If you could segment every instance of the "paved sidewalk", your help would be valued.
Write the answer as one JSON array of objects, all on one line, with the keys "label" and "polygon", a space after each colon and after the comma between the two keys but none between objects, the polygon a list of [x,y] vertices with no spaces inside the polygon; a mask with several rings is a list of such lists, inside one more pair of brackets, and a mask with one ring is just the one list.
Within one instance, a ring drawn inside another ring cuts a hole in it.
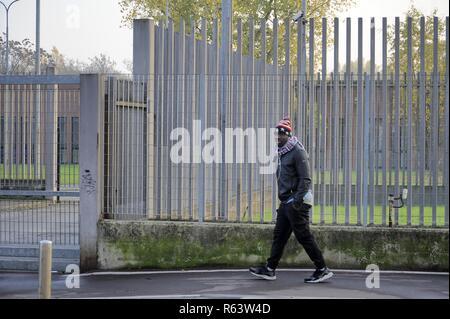
[{"label": "paved sidewalk", "polygon": [[[110,298],[129,299],[244,299],[248,298],[257,299],[279,299],[361,298],[365,299],[408,298],[449,299],[449,278],[448,273],[424,273],[380,272],[380,287],[370,289],[366,287],[366,279],[369,274],[362,271],[353,271],[335,270],[335,277],[328,282],[317,284],[305,284],[302,279],[309,275],[312,270],[284,269],[277,270],[277,281],[267,281],[254,277],[245,269],[233,270],[158,271],[143,272],[99,273],[84,274],[80,276],[80,288],[67,289],[66,284],[67,275],[53,274],[52,298],[95,298],[106,299]],[[0,298],[38,298],[38,273],[12,273],[0,272]]]}]

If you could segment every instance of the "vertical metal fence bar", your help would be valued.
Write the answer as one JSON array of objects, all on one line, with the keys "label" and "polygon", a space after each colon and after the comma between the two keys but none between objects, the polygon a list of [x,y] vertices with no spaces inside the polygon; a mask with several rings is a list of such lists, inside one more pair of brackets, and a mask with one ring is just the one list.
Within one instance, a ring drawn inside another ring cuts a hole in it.
[{"label": "vertical metal fence bar", "polygon": [[[127,189],[125,185],[126,181],[125,174],[126,165],[125,160],[126,160],[124,147],[126,146],[125,140],[126,136],[125,131],[126,124],[125,119],[125,112],[124,108],[119,106],[118,103],[115,106],[116,110],[120,110],[119,118],[121,135],[120,148],[120,165],[121,169],[120,180],[120,189],[119,193],[120,199],[120,209],[119,214],[121,215],[126,213],[126,204],[125,202]],[[119,79],[119,88],[120,90],[118,102],[121,101],[125,101],[125,87],[123,79]]]},{"label": "vertical metal fence bar", "polygon": [[[32,104],[30,105],[32,117],[31,131],[32,141],[32,149],[31,151],[33,160],[32,163],[32,173],[33,171],[32,178],[33,182],[36,183],[37,177],[37,164],[38,160],[37,155],[37,149],[36,144],[37,146],[36,133],[36,124],[37,116],[36,118],[37,90],[36,85],[31,85],[32,99]],[[9,101],[11,109],[10,116],[10,142],[9,146],[10,150],[11,170],[11,177],[13,173],[12,169],[13,165],[13,142],[14,122],[12,101],[13,101],[12,97],[12,92],[8,92],[11,94]]]},{"label": "vertical metal fence bar", "polygon": [[[186,80],[185,73],[186,75],[185,64],[185,27],[183,18],[181,18],[179,23],[180,23],[179,31],[178,64],[179,69],[178,74],[178,88],[177,92],[179,95],[178,104],[177,123],[177,127],[183,127],[182,123],[185,116],[184,109],[185,109],[184,100],[184,84]],[[183,213],[182,215],[184,193],[183,191],[184,179],[183,168],[183,164],[179,162],[178,167],[178,174],[177,178],[178,190],[177,198],[178,204],[177,211],[178,209],[178,219],[181,220],[183,219]]]},{"label": "vertical metal fence bar", "polygon": [[[167,72],[168,84],[167,93],[168,91],[167,100],[167,105],[168,111],[166,121],[167,133],[164,137],[168,155],[170,147],[169,136],[170,133],[173,128],[171,124],[171,119],[174,115],[174,58],[175,53],[174,50],[174,31],[173,20],[169,20],[168,29],[168,43],[167,66]],[[167,199],[167,208],[168,220],[172,220],[172,178],[172,164],[170,159],[168,156],[167,161],[167,187],[166,191]]]},{"label": "vertical metal fence bar", "polygon": [[[251,129],[253,124],[252,119],[252,115],[254,111],[254,76],[255,78],[254,71],[254,24],[253,19],[249,19],[249,46],[248,50],[250,62],[249,65],[250,71],[248,77],[249,82],[251,82],[247,84],[248,90],[248,99],[247,128]],[[253,221],[252,212],[252,204],[253,206],[252,197],[252,172],[253,166],[250,160],[249,161],[247,173],[247,198],[248,206],[247,210],[248,214],[248,221],[251,222]]]},{"label": "vertical metal fence bar", "polygon": [[[260,118],[258,129],[265,129],[266,125],[265,117],[267,116],[266,99],[266,50],[266,22],[264,18],[261,21],[261,27],[260,31],[261,35],[261,72],[260,76],[261,80],[261,104],[260,102],[261,107],[259,112],[261,113]],[[260,187],[260,223],[264,223],[265,207],[265,176],[260,171],[257,173],[260,178]],[[263,144],[267,143],[267,134],[264,134]]]},{"label": "vertical metal fence bar", "polygon": [[338,158],[339,126],[339,121],[340,117],[339,112],[339,101],[338,97],[339,77],[339,19],[335,17],[334,22],[334,65],[333,88],[333,94],[332,92],[333,100],[333,141],[333,151],[332,155],[333,171],[333,176],[332,180],[333,186],[333,216],[332,223],[337,225],[338,211],[338,196],[339,174],[338,164],[339,162]]},{"label": "vertical metal fence bar", "polygon": [[357,85],[357,117],[358,121],[357,130],[358,134],[357,149],[357,176],[356,187],[357,197],[356,201],[357,209],[357,224],[360,225],[362,221],[361,218],[363,213],[361,204],[362,196],[362,189],[363,155],[363,141],[364,123],[363,116],[364,112],[363,95],[363,22],[362,18],[358,18],[358,56]]},{"label": "vertical metal fence bar", "polygon": [[[243,84],[242,61],[242,20],[238,18],[237,25],[237,52],[236,67],[237,65],[236,83],[237,105],[235,110],[237,117],[236,121],[234,128],[242,127],[243,115],[242,111],[243,107]],[[242,164],[236,161],[235,164],[238,168],[236,174],[236,221],[241,222],[241,204],[242,182]],[[244,153],[239,155],[244,156]]]},{"label": "vertical metal fence bar", "polygon": [[116,110],[114,107],[114,100],[117,101],[117,79],[110,76],[109,91],[111,96],[109,97],[107,109],[110,114],[109,121],[110,133],[107,135],[110,140],[110,152],[109,156],[111,165],[109,172],[111,173],[110,180],[110,187],[109,191],[111,192],[110,198],[111,202],[108,213],[109,217],[114,219],[117,211],[117,181],[118,175],[117,167],[118,169],[117,160],[118,153],[117,146],[117,133],[118,135],[117,118]]},{"label": "vertical metal fence bar", "polygon": [[[284,111],[283,116],[286,116],[290,114],[290,104],[291,106],[290,99],[291,95],[290,76],[290,20],[286,18],[285,23],[285,42],[284,40],[285,48],[285,66],[284,64],[285,78],[284,97],[284,102],[283,106],[285,107]],[[298,123],[296,123],[298,129]]]},{"label": "vertical metal fence bar", "polygon": [[351,194],[352,186],[352,164],[351,166],[352,158],[352,139],[351,135],[352,127],[351,106],[350,96],[351,90],[351,23],[351,19],[347,17],[346,22],[346,66],[345,87],[346,85],[345,100],[346,103],[345,108],[345,118],[344,161],[345,169],[344,167],[345,185],[345,223],[347,226],[350,222]]},{"label": "vertical metal fence bar", "polygon": [[[120,177],[120,186],[119,190],[120,204],[120,209],[117,213],[121,215],[125,213],[125,201],[126,189],[124,184],[125,182],[125,153],[124,149],[125,143],[125,138],[126,136],[125,131],[124,108],[120,106],[120,114],[118,114],[119,121],[120,125],[121,138],[120,142],[120,164],[117,166],[121,168]],[[122,79],[118,81],[118,86],[120,91],[118,101],[125,101],[125,89],[124,84]],[[118,113],[118,108],[115,104],[114,106]]]},{"label": "vertical metal fence bar", "polygon": [[322,17],[322,70],[321,87],[322,91],[321,94],[322,124],[321,141],[322,148],[321,153],[321,175],[320,182],[322,187],[321,188],[320,224],[325,224],[325,208],[327,204],[327,184],[325,180],[327,169],[327,146],[327,120],[328,122],[327,115],[327,19]]},{"label": "vertical metal fence bar", "polygon": [[134,139],[135,135],[134,131],[135,125],[135,114],[134,110],[131,106],[131,102],[132,102],[135,96],[134,87],[132,80],[125,80],[127,88],[127,98],[123,106],[126,110],[127,114],[127,133],[128,141],[127,145],[130,152],[126,154],[128,154],[128,167],[129,169],[127,179],[127,183],[129,191],[127,198],[127,204],[128,214],[133,215],[135,214],[135,202],[134,198],[135,194],[135,170],[136,146]]},{"label": "vertical metal fence bar", "polygon": [[[18,186],[18,180],[17,182],[18,174],[18,169],[16,153],[17,146],[16,130],[17,130],[16,97],[17,86],[16,84],[10,94],[11,112],[11,121],[10,130],[11,134],[10,139],[11,161],[11,184],[14,186]],[[35,152],[35,165],[34,174],[35,172],[34,180],[39,180],[37,164],[39,163],[38,158],[38,150],[37,143],[38,145],[37,134],[37,125],[35,120],[34,123],[34,128]],[[37,118],[37,114],[35,112],[33,117]],[[33,93],[37,94],[37,89],[35,89]]]},{"label": "vertical metal fence bar", "polygon": [[164,21],[160,20],[158,26],[155,26],[155,44],[153,78],[154,84],[151,88],[155,90],[153,95],[154,101],[154,119],[153,128],[149,124],[150,130],[154,131],[154,146],[155,154],[153,158],[154,165],[153,172],[154,181],[152,182],[154,199],[150,200],[153,207],[153,218],[157,220],[161,219],[164,207],[164,180],[165,176],[164,171],[165,166],[164,157],[164,143],[166,136],[164,124],[165,114],[167,111],[166,100],[167,102],[167,82],[166,77],[167,63],[166,59],[167,55],[166,51],[167,47],[167,34]]},{"label": "vertical metal fence bar", "polygon": [[[212,81],[210,90],[212,101],[212,107],[209,108],[210,113],[208,113],[212,126],[216,127],[220,125],[217,121],[217,114],[219,111],[219,101],[223,97],[219,94],[224,93],[220,90],[224,79],[220,78],[219,59],[219,34],[218,19],[215,17],[213,25],[213,41],[212,45],[213,51],[212,61],[213,65],[212,71],[214,75],[209,77]],[[214,222],[218,218],[221,205],[217,203],[219,198],[221,197],[219,179],[216,177],[221,175],[217,172],[221,168],[219,163],[214,162],[210,164],[212,172],[211,183],[212,181],[211,189],[212,193],[211,213],[211,217]]]},{"label": "vertical metal fence bar", "polygon": [[[2,169],[0,172],[0,185],[6,185],[6,156],[5,152],[7,139],[6,122],[6,111],[5,94],[8,86],[4,85],[0,91],[0,101],[1,105],[0,110],[0,133],[1,131],[0,140],[0,147],[1,151],[0,156],[0,162],[2,165]],[[4,234],[4,231],[0,235]],[[1,224],[0,227],[1,230]],[[0,239],[1,241],[1,236]]]},{"label": "vertical metal fence bar", "polygon": [[[7,115],[7,122],[8,127],[7,131],[8,133],[6,147],[6,152],[5,152],[7,156],[6,165],[8,172],[9,179],[8,183],[10,186],[14,186],[14,182],[15,177],[13,172],[14,170],[15,164],[13,160],[13,152],[14,122],[13,99],[14,86],[11,86],[9,90],[7,90],[6,95]],[[35,165],[36,161],[36,155],[33,147],[32,151],[34,160],[33,161],[33,181],[37,180],[35,177],[36,169]],[[35,146],[34,129],[35,122],[34,117],[34,107],[33,109],[33,113],[32,130],[33,146]],[[33,86],[32,94],[35,95],[35,90]],[[34,104],[35,99],[33,99]]]},{"label": "vertical metal fence bar", "polygon": [[[6,85],[4,94],[5,110],[5,116],[4,120],[5,134],[4,141],[5,139],[4,152],[4,167],[5,185],[10,186],[12,182],[12,164],[11,149],[11,134],[12,136],[11,127],[11,123],[12,117],[11,110],[12,108],[10,94],[14,86]],[[32,90],[31,92],[33,95],[34,93]],[[31,129],[30,134],[31,136]]]},{"label": "vertical metal fence bar", "polygon": [[[202,34],[200,58],[199,60],[200,64],[199,99],[200,132],[200,136],[206,124],[207,114],[206,104],[207,102],[207,91],[208,93],[207,82],[206,70],[207,62],[207,26],[206,21],[203,17],[201,25],[201,32]],[[198,189],[197,187],[198,195],[197,193],[198,201],[198,216],[199,222],[203,222],[205,219],[205,162],[200,158],[200,166],[198,174]],[[199,145],[201,146],[201,150],[203,144],[200,137]]]},{"label": "vertical metal fence bar", "polygon": [[[395,196],[398,196],[399,192],[400,154],[401,154],[400,145],[400,21],[399,17],[395,17],[394,44],[394,50],[395,76],[394,83],[395,81],[394,96],[394,106],[395,110],[394,121],[394,141],[393,152],[395,172]],[[395,214],[395,225],[398,225],[398,214]]]},{"label": "vertical metal fence bar", "polygon": [[153,175],[154,179],[153,184],[154,188],[151,194],[153,203],[154,210],[150,212],[151,216],[150,219],[157,219],[158,212],[160,208],[159,198],[158,191],[159,193],[160,165],[160,131],[161,133],[160,123],[161,109],[160,104],[161,100],[160,89],[161,88],[160,77],[161,71],[160,71],[162,60],[160,47],[162,42],[161,33],[161,26],[155,26],[155,53],[154,64],[155,62],[154,71],[154,87],[153,85],[154,93],[154,119],[155,117],[154,128],[154,160]]},{"label": "vertical metal fence bar", "polygon": [[136,159],[137,170],[136,171],[137,177],[136,175],[137,184],[136,182],[137,198],[137,210],[140,218],[146,218],[147,216],[146,205],[151,204],[145,200],[147,199],[145,195],[148,183],[147,174],[147,165],[151,164],[150,158],[146,155],[151,154],[145,151],[148,146],[147,131],[149,128],[147,125],[147,112],[150,112],[150,101],[144,97],[150,92],[145,89],[150,84],[149,74],[139,76],[138,83],[138,101],[143,104],[138,108],[139,112],[137,112],[138,125],[136,125],[137,131],[137,141],[138,155]]},{"label": "vertical metal fence bar", "polygon": [[432,150],[433,157],[432,168],[433,179],[432,194],[432,226],[435,227],[437,220],[436,221],[437,213],[437,198],[438,176],[438,162],[439,158],[438,153],[439,148],[438,144],[439,124],[438,118],[439,108],[439,81],[438,58],[438,42],[439,40],[438,35],[439,19],[435,16],[433,19],[433,75],[432,104]]},{"label": "vertical metal fence bar", "polygon": [[387,184],[387,158],[389,141],[390,141],[388,132],[387,93],[387,18],[383,17],[382,22],[382,99],[381,104],[382,112],[383,128],[381,136],[381,139],[383,143],[382,150],[382,168],[383,172],[382,181],[382,195],[383,193],[381,208],[382,206],[382,220],[381,224],[386,226],[386,202],[388,197]]},{"label": "vertical metal fence bar", "polygon": [[[254,95],[255,102],[254,125],[253,127],[257,137],[258,135],[258,129],[261,125],[261,114],[262,110],[261,105],[261,59],[255,58],[255,97]],[[260,165],[259,161],[257,161],[257,156],[255,156],[256,162],[254,166],[254,196],[255,194],[254,203],[255,213],[258,213],[258,219],[261,224],[261,197],[260,198],[261,177],[259,173]],[[255,43],[260,42],[255,39]]]},{"label": "vertical metal fence bar", "polygon": [[[24,120],[23,116],[24,112],[23,102],[23,86],[19,86],[18,95],[18,126],[20,131],[18,141],[19,139],[18,148],[20,151],[20,179],[25,180],[25,173],[24,150]],[[25,214],[19,214],[19,219],[20,233],[24,235],[24,230]],[[23,235],[19,239],[19,243],[24,243]],[[47,185],[47,179],[46,182]]]},{"label": "vertical metal fence bar", "polygon": [[133,218],[133,214],[132,207],[133,203],[132,199],[133,193],[133,161],[134,157],[133,153],[132,134],[132,109],[128,106],[130,102],[132,97],[132,93],[130,87],[130,81],[125,78],[121,81],[124,88],[125,93],[122,104],[120,107],[124,109],[125,134],[126,138],[126,144],[123,146],[126,154],[125,159],[125,165],[126,175],[124,176],[126,188],[125,205],[125,209],[124,213],[126,218]]},{"label": "vertical metal fence bar", "polygon": [[[303,67],[303,59],[306,57],[303,57],[304,52],[306,52],[303,47],[304,43],[304,36],[303,38],[304,31],[303,18],[297,22],[297,76],[293,78],[297,83],[296,91],[297,95],[297,100],[296,111],[293,113],[297,115],[296,116],[295,122],[297,134],[303,138],[307,137],[306,136],[306,129],[304,121],[305,119],[304,113],[306,108],[304,103],[304,83],[306,80],[305,75],[306,71]],[[304,140],[303,142],[309,152],[309,145],[308,141]]]},{"label": "vertical metal fence bar", "polygon": [[[273,94],[272,92],[273,97],[272,114],[272,118],[273,122],[271,124],[272,128],[276,120],[276,116],[280,113],[275,110],[283,109],[283,106],[280,107],[278,100],[278,79],[279,81],[278,74],[278,20],[276,17],[273,22],[272,50],[273,54],[273,71],[272,75],[271,80],[273,87]],[[273,174],[272,179],[272,222],[275,222],[276,218],[276,207],[277,191],[276,174]]]},{"label": "vertical metal fence bar", "polygon": [[145,188],[145,183],[146,175],[144,175],[142,170],[144,165],[142,165],[145,159],[143,152],[145,147],[143,142],[144,128],[143,124],[146,118],[146,108],[143,107],[143,99],[144,95],[143,90],[143,84],[144,78],[141,74],[134,83],[135,87],[136,97],[137,105],[135,113],[136,122],[135,129],[136,157],[136,161],[135,180],[136,178],[135,187],[136,191],[135,200],[135,214],[139,214],[139,218],[143,218],[142,214],[146,216],[144,211],[143,206],[144,201],[143,192]]},{"label": "vertical metal fence bar", "polygon": [[364,132],[363,130],[364,137],[364,141],[363,143],[364,149],[362,165],[363,172],[362,173],[362,195],[363,217],[363,225],[367,227],[368,221],[368,179],[369,163],[368,158],[370,155],[369,150],[370,142],[370,123],[369,119],[370,103],[370,95],[371,77],[365,73],[364,76],[364,83],[365,87],[364,98]]},{"label": "vertical metal fence bar", "polygon": [[[449,31],[449,18],[447,15],[446,20],[446,36],[445,40],[446,44],[446,50],[445,57],[446,55],[445,84],[445,100],[444,105],[445,121],[444,136],[449,138],[449,52],[449,40],[450,36]],[[449,139],[445,137],[444,170],[444,188],[445,194],[449,194]],[[449,222],[449,196],[445,196],[445,209],[444,226],[448,228]]]},{"label": "vertical metal fence bar", "polygon": [[376,135],[375,134],[376,121],[375,116],[375,85],[376,81],[375,72],[375,19],[371,17],[370,28],[370,95],[370,99],[369,103],[370,111],[370,118],[369,122],[370,127],[369,134],[369,151],[370,155],[368,159],[369,163],[369,181],[368,179],[369,186],[370,214],[369,221],[370,225],[374,225],[374,213],[375,189],[376,189],[374,180],[375,166],[375,160],[374,158],[376,153],[375,144],[376,144],[374,140]]},{"label": "vertical metal fence bar", "polygon": [[112,212],[112,204],[113,200],[112,197],[114,193],[112,190],[113,188],[112,183],[113,171],[112,173],[113,165],[113,144],[112,140],[113,140],[114,129],[112,128],[113,122],[112,117],[113,113],[112,105],[112,101],[114,94],[113,90],[114,80],[111,76],[106,79],[107,84],[107,88],[108,96],[105,114],[107,118],[105,125],[108,128],[106,132],[105,149],[105,158],[107,162],[105,172],[106,197],[105,214],[106,218],[111,218]]},{"label": "vertical metal fence bar", "polygon": [[419,180],[420,188],[420,212],[419,225],[424,227],[424,219],[425,197],[425,187],[426,151],[425,139],[426,127],[426,105],[425,90],[426,86],[425,65],[425,18],[421,16],[420,21],[420,42],[419,46],[420,54],[419,99],[419,145],[419,151],[420,157],[419,161],[420,165],[420,176]]},{"label": "vertical metal fence bar", "polygon": [[[381,127],[380,108],[380,100],[379,102],[381,77],[380,72],[376,72],[376,80],[374,86],[374,111],[375,115],[376,123],[374,130],[376,138],[375,139],[375,157],[374,155],[375,161],[374,165],[375,169],[375,194],[381,193],[379,191],[379,172],[380,160],[379,156],[380,148],[380,139],[379,139]],[[375,196],[375,202],[377,201]],[[377,196],[379,195],[374,195]]]},{"label": "vertical metal fence bar", "polygon": [[140,219],[142,214],[142,209],[141,205],[142,201],[143,179],[144,178],[141,171],[142,163],[144,159],[142,155],[142,149],[143,145],[142,141],[143,129],[142,123],[144,119],[144,115],[142,111],[144,107],[141,105],[143,94],[141,86],[142,80],[142,75],[137,77],[137,81],[134,79],[132,83],[133,87],[133,95],[132,104],[130,108],[133,109],[134,119],[134,135],[133,133],[134,140],[135,158],[133,163],[135,167],[134,178],[134,194],[133,198],[134,205],[133,214],[139,215]]},{"label": "vertical metal fence bar", "polygon": [[[21,176],[22,180],[25,180],[25,174],[26,176],[25,169],[25,155],[24,157],[25,151],[24,130],[25,121],[24,116],[24,105],[23,90],[24,86],[19,87],[19,104],[18,106],[20,110],[19,112],[20,116],[20,120],[19,124],[20,128],[19,146],[21,151],[21,165],[20,163],[21,171]],[[23,226],[23,221],[22,224]]]},{"label": "vertical metal fence bar", "polygon": [[[314,63],[314,26],[314,19],[310,17],[309,22],[309,76],[310,74],[309,81],[309,134],[308,148],[310,153],[310,159],[311,175],[313,179],[311,186],[313,194],[314,194],[315,189],[314,185],[318,182],[315,180],[316,162],[316,144],[315,133],[316,129],[315,122],[315,114],[316,110],[315,103]],[[314,210],[314,204],[310,211],[310,224],[313,220]]]},{"label": "vertical metal fence bar", "polygon": [[220,124],[220,130],[222,134],[221,144],[222,148],[219,194],[221,206],[220,205],[219,216],[220,220],[225,221],[228,219],[228,172],[225,158],[226,154],[225,155],[226,144],[224,132],[228,121],[228,108],[230,104],[230,74],[231,74],[230,70],[232,54],[232,38],[231,34],[232,30],[232,15],[231,11],[222,12],[222,27],[221,50],[220,66],[222,77],[222,89],[221,87],[222,95],[221,106],[219,114]]},{"label": "vertical metal fence bar", "polygon": [[[192,135],[193,131],[192,123],[194,119],[194,115],[196,112],[196,86],[195,84],[198,77],[194,74],[196,74],[196,67],[197,63],[196,58],[196,50],[195,27],[195,21],[191,16],[190,23],[189,50],[188,56],[190,63],[188,63],[189,73],[189,103],[190,107],[188,111],[188,130]],[[188,198],[189,202],[188,204],[189,208],[189,220],[193,220],[193,168],[193,160],[194,156],[191,151],[190,153],[189,172],[188,176],[189,176]]]},{"label": "vertical metal fence bar", "polygon": [[[408,162],[407,166],[408,170],[408,181],[407,181],[410,198],[413,198],[414,195],[412,190],[412,172],[413,174],[412,165],[413,156],[412,139],[412,124],[413,126],[412,118],[412,85],[413,80],[412,63],[413,63],[412,56],[412,18],[408,16],[407,21],[407,63],[408,67],[407,76],[407,104],[408,128],[407,132],[408,138]],[[409,200],[407,206],[407,225],[410,226],[412,222],[412,202],[413,201]]]},{"label": "vertical metal fence bar", "polygon": [[[29,85],[25,85],[26,94],[27,96],[26,103],[27,125],[27,144],[28,166],[28,171],[27,176],[28,182],[28,186],[30,186],[32,182],[31,183],[32,177],[32,158],[31,154],[32,150],[32,128],[31,130],[32,123],[31,104],[32,96],[32,92],[30,91],[30,87]],[[6,135],[5,137],[5,142],[6,140]],[[6,166],[5,168],[5,173],[6,171]]]}]

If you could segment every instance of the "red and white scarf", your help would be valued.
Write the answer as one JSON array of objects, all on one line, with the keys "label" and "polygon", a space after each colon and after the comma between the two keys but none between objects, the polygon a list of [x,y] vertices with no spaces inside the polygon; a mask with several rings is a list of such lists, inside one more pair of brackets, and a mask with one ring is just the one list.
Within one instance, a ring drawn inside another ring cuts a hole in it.
[{"label": "red and white scarf", "polygon": [[278,155],[281,156],[291,151],[295,146],[295,145],[299,144],[302,149],[304,149],[304,147],[301,143],[297,138],[296,136],[292,136],[294,137],[290,137],[286,143],[280,148],[278,148]]}]

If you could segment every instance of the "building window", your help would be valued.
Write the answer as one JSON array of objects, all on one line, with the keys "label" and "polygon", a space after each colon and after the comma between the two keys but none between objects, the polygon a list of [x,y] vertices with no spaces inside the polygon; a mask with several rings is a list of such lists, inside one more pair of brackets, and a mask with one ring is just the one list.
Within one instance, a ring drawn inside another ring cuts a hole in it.
[{"label": "building window", "polygon": [[59,117],[58,120],[58,153],[59,161],[57,161],[61,164],[63,164],[67,163],[67,139],[66,130],[67,132],[66,123],[67,125],[65,117]]},{"label": "building window", "polygon": [[79,162],[79,118],[77,117],[72,117],[72,163],[74,164],[78,164]]},{"label": "building window", "polygon": [[4,133],[3,135],[5,129],[4,126],[5,125],[4,120],[4,116],[0,117],[0,154],[0,163],[4,163],[4,152],[5,138]]}]

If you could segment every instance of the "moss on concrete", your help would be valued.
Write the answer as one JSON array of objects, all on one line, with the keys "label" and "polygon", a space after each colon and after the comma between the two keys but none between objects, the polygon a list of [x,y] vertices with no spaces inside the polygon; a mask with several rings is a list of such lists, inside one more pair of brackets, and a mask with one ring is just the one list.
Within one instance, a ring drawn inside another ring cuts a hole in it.
[{"label": "moss on concrete", "polygon": [[[159,222],[151,221],[135,222],[113,221],[101,221],[99,225],[99,241],[98,258],[100,269],[183,269],[199,267],[247,267],[252,264],[264,263],[270,253],[273,225],[263,225],[212,223]],[[312,230],[329,266],[335,268],[345,268],[364,269],[369,264],[376,264],[382,269],[429,270],[448,271],[448,229],[403,229],[321,226],[313,227]],[[293,235],[287,245],[280,263],[280,267],[312,267],[312,263]]]}]

